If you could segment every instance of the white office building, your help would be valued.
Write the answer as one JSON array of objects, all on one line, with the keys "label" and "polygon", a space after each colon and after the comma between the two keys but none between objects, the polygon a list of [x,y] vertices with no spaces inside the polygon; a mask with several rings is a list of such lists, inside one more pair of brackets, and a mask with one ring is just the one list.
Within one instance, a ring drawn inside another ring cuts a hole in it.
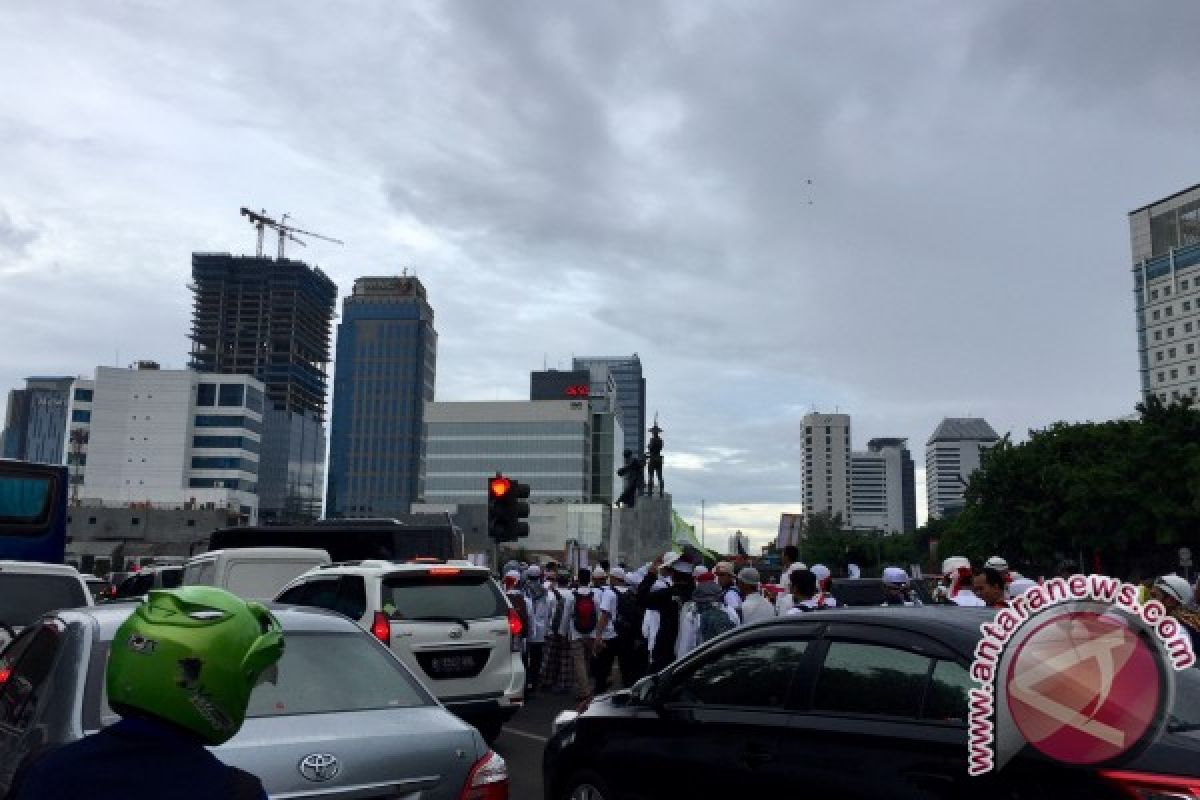
[{"label": "white office building", "polygon": [[963,509],[966,484],[970,477],[980,466],[983,453],[995,445],[999,438],[989,424],[982,418],[946,418],[939,425],[926,444],[926,474],[928,514],[931,519],[953,516]]},{"label": "white office building", "polygon": [[851,447],[850,416],[845,414],[831,414],[811,413],[804,416],[802,423],[804,463],[803,470],[803,507],[805,516],[824,513],[841,516],[843,526],[852,526],[851,479]]},{"label": "white office building", "polygon": [[591,494],[592,462],[591,413],[586,399],[513,402],[437,402],[425,404],[426,457],[424,462],[423,501],[438,504],[486,503],[486,480],[498,471],[531,486],[530,502],[587,502]]},{"label": "white office building", "polygon": [[914,466],[907,445],[907,440],[902,438],[876,438],[869,441],[867,451],[852,453],[852,474],[851,487],[854,528],[892,533],[914,531],[916,526]]},{"label": "white office building", "polygon": [[71,476],[73,498],[85,505],[121,507],[225,509],[243,523],[257,522],[259,455],[262,429],[263,383],[248,376],[203,374],[188,370],[161,370],[154,362],[141,362],[129,369],[98,367],[94,380],[77,380],[73,386],[70,428],[66,450]]},{"label": "white office building", "polygon": [[1156,395],[1165,403],[1185,398],[1197,399],[1200,391],[1200,235],[1200,184],[1134,211],[1129,214],[1142,396]]}]

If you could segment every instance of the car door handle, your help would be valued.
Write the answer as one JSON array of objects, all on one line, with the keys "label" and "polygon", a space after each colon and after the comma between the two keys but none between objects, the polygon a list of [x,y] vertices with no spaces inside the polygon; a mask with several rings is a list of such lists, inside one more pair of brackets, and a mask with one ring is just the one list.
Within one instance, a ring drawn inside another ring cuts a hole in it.
[{"label": "car door handle", "polygon": [[775,753],[767,748],[761,746],[749,745],[743,753],[743,759],[746,764],[751,767],[764,765],[775,759]]}]

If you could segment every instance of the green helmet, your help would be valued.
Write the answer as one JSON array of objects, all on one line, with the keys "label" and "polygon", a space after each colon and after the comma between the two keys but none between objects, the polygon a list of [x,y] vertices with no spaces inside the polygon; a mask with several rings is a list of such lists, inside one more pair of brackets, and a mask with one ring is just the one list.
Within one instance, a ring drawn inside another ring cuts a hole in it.
[{"label": "green helmet", "polygon": [[195,733],[207,744],[218,745],[233,737],[242,726],[250,694],[263,672],[280,660],[284,645],[281,625],[267,609],[258,603],[245,601],[219,588],[195,586],[150,592],[147,602],[140,604],[116,632],[109,655],[106,684],[110,707],[122,715],[141,713],[160,718]]}]

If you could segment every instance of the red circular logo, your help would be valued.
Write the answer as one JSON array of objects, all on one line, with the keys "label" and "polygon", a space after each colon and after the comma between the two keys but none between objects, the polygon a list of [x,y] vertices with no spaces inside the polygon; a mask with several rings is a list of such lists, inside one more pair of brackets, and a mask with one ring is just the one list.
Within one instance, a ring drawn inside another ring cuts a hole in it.
[{"label": "red circular logo", "polygon": [[1005,694],[1012,719],[1025,740],[1049,757],[1072,764],[1096,764],[1116,757],[1135,747],[1157,719],[1162,694],[1159,662],[1155,654],[1137,633],[1118,618],[1094,612],[1080,611],[1064,613],[1042,623],[1020,644],[1009,666]]}]

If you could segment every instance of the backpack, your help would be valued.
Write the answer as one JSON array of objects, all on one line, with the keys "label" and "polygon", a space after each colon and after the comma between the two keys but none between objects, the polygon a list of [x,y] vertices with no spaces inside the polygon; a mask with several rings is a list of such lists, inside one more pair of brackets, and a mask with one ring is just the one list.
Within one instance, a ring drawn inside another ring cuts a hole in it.
[{"label": "backpack", "polygon": [[594,593],[583,594],[577,591],[573,592],[574,602],[572,617],[572,621],[576,632],[583,635],[592,634],[595,630],[597,622],[597,613]]},{"label": "backpack", "polygon": [[623,592],[617,591],[617,611],[615,628],[618,637],[631,641],[641,635],[644,610],[637,604],[636,595],[633,590],[627,590]]},{"label": "backpack", "polygon": [[731,619],[722,606],[714,603],[705,603],[697,610],[700,622],[699,640],[702,644],[723,633],[736,627],[736,623]]}]

